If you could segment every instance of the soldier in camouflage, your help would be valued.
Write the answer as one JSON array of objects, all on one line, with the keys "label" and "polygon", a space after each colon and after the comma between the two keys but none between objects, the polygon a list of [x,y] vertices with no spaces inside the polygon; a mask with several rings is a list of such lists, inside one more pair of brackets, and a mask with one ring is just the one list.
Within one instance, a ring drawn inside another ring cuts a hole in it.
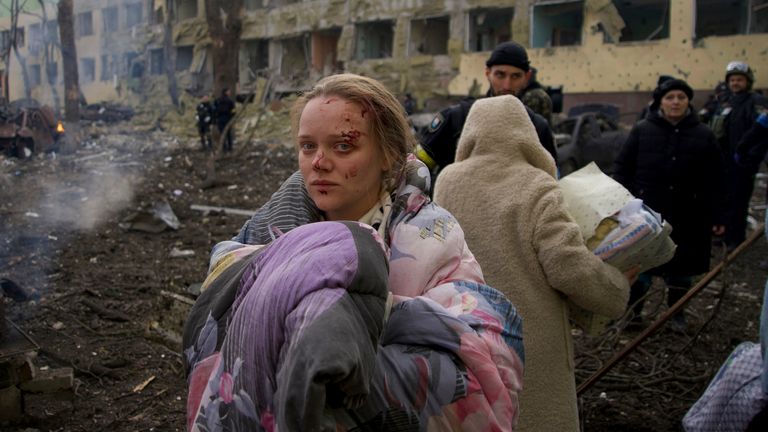
[{"label": "soldier in camouflage", "polygon": [[[416,156],[430,168],[434,180],[441,169],[454,161],[458,140],[470,108],[476,99],[467,97],[458,104],[445,109],[437,114],[422,137],[416,151]],[[531,70],[526,49],[516,42],[505,42],[496,47],[486,62],[485,74],[490,86],[486,97],[511,94],[519,97],[528,84],[531,74]],[[525,107],[542,145],[552,156],[557,164],[557,153],[555,148],[553,135],[547,119],[536,113],[530,107]],[[502,127],[516,127],[512,125],[498,125]],[[551,116],[551,100],[549,112]]]},{"label": "soldier in camouflage", "polygon": [[550,97],[542,85],[537,81],[537,72],[536,68],[531,67],[530,72],[530,76],[527,87],[518,96],[523,104],[530,108],[536,113],[545,118],[550,125],[552,124],[552,109],[553,105]]}]

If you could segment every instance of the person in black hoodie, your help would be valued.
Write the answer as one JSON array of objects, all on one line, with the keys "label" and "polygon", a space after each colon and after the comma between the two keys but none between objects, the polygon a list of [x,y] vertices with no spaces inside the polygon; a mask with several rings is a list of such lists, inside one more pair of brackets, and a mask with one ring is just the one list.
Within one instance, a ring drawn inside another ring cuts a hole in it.
[{"label": "person in black hoodie", "polygon": [[[654,106],[659,108],[635,125],[614,162],[613,177],[670,223],[673,229],[671,236],[677,246],[674,257],[670,262],[640,275],[631,290],[630,305],[634,304],[635,322],[640,322],[644,296],[651,284],[653,275],[663,277],[669,289],[668,302],[670,306],[683,297],[692,284],[692,277],[709,270],[711,235],[723,235],[723,157],[714,135],[708,127],[700,122],[690,104],[694,92],[684,80],[673,79],[663,82],[654,92]],[[672,330],[683,332],[686,326],[684,315],[680,313],[672,319]]]}]

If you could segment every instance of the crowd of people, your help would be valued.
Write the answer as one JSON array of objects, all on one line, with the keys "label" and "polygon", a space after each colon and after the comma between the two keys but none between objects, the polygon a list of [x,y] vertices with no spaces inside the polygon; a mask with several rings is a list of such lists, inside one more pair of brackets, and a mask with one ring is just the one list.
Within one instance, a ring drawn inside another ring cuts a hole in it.
[{"label": "crowd of people", "polygon": [[[614,319],[635,310],[635,323],[642,323],[642,300],[654,276],[667,282],[671,305],[709,268],[711,236],[724,236],[730,248],[744,240],[747,205],[756,173],[768,146],[768,116],[764,99],[751,91],[755,79],[745,62],[729,63],[725,78],[728,89],[709,106],[710,124],[702,123],[691,103],[693,91],[685,81],[671,77],[659,81],[645,117],[635,125],[615,162],[614,178],[672,224],[676,251],[670,262],[645,273],[623,272],[602,261],[589,248],[562,198],[550,125],[552,105],[536,78],[525,48],[514,42],[500,44],[486,61],[487,97],[465,100],[440,112],[417,143],[406,116],[416,103],[410,94],[406,106],[377,80],[349,73],[324,77],[292,106],[291,127],[299,168],[245,224],[235,238],[218,243],[212,251],[207,280],[185,326],[183,346],[188,381],[187,424],[188,430],[333,430],[576,431],[580,428],[568,303]],[[228,89],[223,91],[216,109],[204,98],[198,109],[208,126],[200,128],[203,149],[212,146],[205,138],[214,119],[222,132],[231,121]],[[679,331],[686,331],[684,314],[673,321]]]}]

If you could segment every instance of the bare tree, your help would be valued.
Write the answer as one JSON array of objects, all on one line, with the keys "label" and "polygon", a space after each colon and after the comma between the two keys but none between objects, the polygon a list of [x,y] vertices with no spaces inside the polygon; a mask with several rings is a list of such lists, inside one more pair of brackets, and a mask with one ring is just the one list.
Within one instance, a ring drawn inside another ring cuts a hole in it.
[{"label": "bare tree", "polygon": [[1,4],[7,11],[10,18],[10,26],[7,39],[3,41],[2,52],[0,52],[0,59],[5,65],[5,72],[2,78],[4,83],[3,90],[6,102],[10,100],[9,87],[10,82],[9,78],[11,61],[11,52],[13,52],[20,66],[22,74],[24,94],[27,99],[31,99],[31,91],[28,73],[25,58],[18,53],[18,44],[23,41],[24,37],[23,29],[18,28],[18,23],[19,15],[23,12],[26,5],[26,0],[10,0]]},{"label": "bare tree", "polygon": [[61,152],[68,153],[74,152],[79,138],[79,124],[80,116],[79,107],[80,95],[77,56],[74,31],[73,0],[58,0],[58,19],[65,89],[65,113],[64,120],[66,132],[64,145]]},{"label": "bare tree", "polygon": [[179,107],[179,101],[178,88],[176,78],[176,52],[172,41],[173,27],[173,23],[175,20],[175,0],[165,0],[164,30],[164,39],[163,37],[165,56],[167,61],[165,62],[166,68],[166,73],[168,84],[168,89],[173,105]]},{"label": "bare tree", "polygon": [[205,12],[209,35],[212,42],[212,54],[214,78],[213,87],[214,94],[218,96],[224,88],[232,88],[234,95],[238,79],[238,59],[243,22],[244,0],[205,0]]}]

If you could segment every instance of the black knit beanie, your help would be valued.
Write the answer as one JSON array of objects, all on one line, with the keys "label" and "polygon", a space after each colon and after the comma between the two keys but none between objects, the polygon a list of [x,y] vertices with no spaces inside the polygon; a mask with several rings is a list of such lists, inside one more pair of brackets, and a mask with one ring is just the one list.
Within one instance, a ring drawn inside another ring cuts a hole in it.
[{"label": "black knit beanie", "polygon": [[530,70],[530,65],[527,53],[524,47],[515,42],[505,42],[500,44],[494,49],[486,63],[486,67],[490,68],[495,65],[508,65],[516,67],[526,72]]},{"label": "black knit beanie", "polygon": [[673,90],[679,90],[686,94],[689,100],[692,100],[693,96],[693,91],[691,87],[684,81],[679,79],[672,79],[664,82],[654,90],[654,105],[659,106],[660,102],[664,95]]}]

